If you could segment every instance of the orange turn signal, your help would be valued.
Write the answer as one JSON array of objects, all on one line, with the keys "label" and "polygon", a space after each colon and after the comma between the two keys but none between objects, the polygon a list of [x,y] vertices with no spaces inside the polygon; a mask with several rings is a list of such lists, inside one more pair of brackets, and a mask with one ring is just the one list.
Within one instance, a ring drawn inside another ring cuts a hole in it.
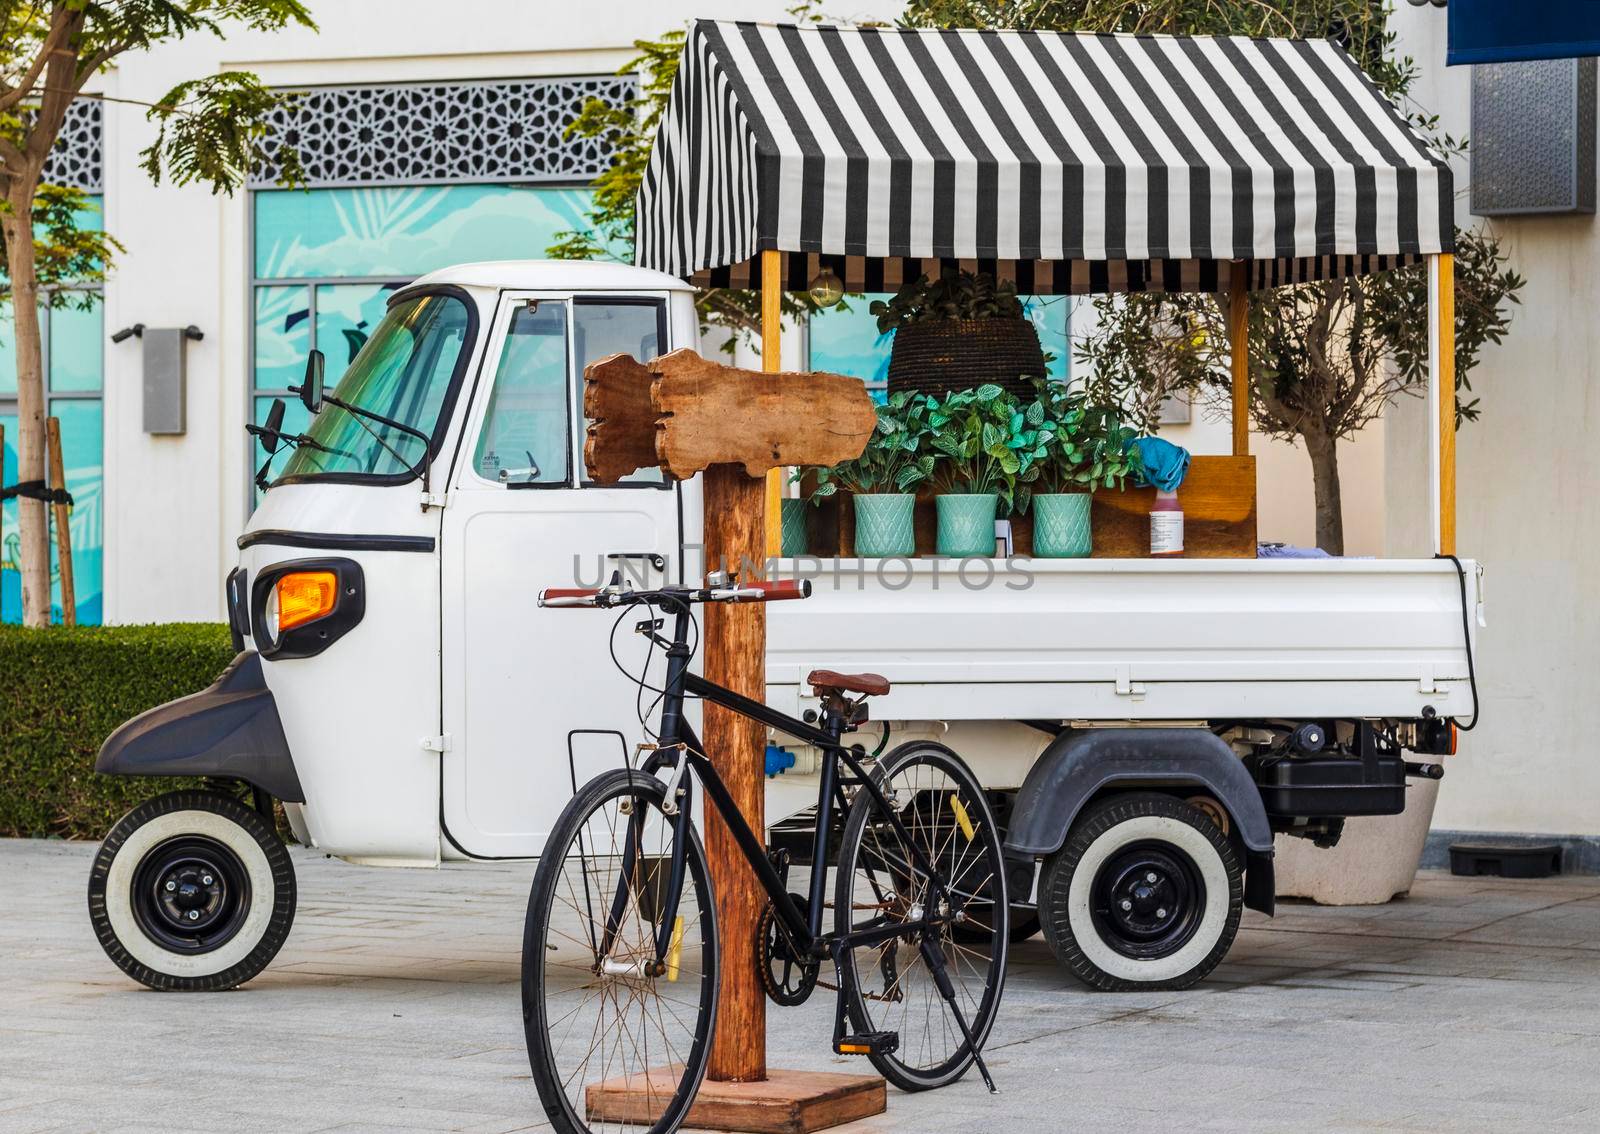
[{"label": "orange turn signal", "polygon": [[277,602],[277,630],[279,634],[294,627],[322,618],[332,612],[337,602],[338,582],[333,571],[300,571],[286,573],[277,580],[275,587]]}]

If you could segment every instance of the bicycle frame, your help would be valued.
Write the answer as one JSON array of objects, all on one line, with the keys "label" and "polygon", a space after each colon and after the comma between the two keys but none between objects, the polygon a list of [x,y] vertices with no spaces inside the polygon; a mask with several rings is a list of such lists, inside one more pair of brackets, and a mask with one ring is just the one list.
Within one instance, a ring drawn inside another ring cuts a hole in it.
[{"label": "bicycle frame", "polygon": [[[948,893],[945,883],[903,824],[877,783],[865,771],[853,750],[839,741],[847,723],[841,713],[829,713],[824,729],[796,719],[690,672],[687,639],[692,617],[688,604],[679,604],[671,640],[644,630],[656,643],[665,645],[668,662],[658,745],[640,769],[651,776],[666,766],[675,769],[668,786],[667,813],[675,817],[666,905],[661,912],[655,958],[660,966],[670,949],[685,868],[693,803],[693,782],[697,777],[774,906],[775,913],[798,952],[821,959],[831,949],[881,943],[936,922]],[[685,698],[691,694],[820,748],[822,757],[807,915],[802,915],[767,856],[764,841],[752,831],[682,711]],[[822,919],[831,827],[835,807],[846,808],[837,768],[841,760],[883,811],[940,900],[928,902],[922,917],[834,936],[823,934]],[[623,854],[623,868],[608,916],[600,956],[606,955],[625,908],[644,815],[638,810],[629,826]]]}]

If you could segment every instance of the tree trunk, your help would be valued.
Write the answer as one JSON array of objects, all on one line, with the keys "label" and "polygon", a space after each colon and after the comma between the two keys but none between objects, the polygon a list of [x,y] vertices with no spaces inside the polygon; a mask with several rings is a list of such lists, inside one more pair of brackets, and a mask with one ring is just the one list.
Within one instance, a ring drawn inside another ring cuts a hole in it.
[{"label": "tree trunk", "polygon": [[[9,214],[1,220],[9,261],[17,375],[18,435],[18,482],[45,479],[45,399],[39,300],[33,240],[32,195],[11,194]],[[24,625],[35,627],[49,625],[51,612],[49,534],[46,505],[43,501],[24,497],[17,499],[20,537],[20,570]]]},{"label": "tree trunk", "polygon": [[1308,431],[1301,434],[1310,458],[1313,471],[1317,546],[1331,555],[1339,556],[1344,554],[1344,540],[1341,493],[1335,437]]}]

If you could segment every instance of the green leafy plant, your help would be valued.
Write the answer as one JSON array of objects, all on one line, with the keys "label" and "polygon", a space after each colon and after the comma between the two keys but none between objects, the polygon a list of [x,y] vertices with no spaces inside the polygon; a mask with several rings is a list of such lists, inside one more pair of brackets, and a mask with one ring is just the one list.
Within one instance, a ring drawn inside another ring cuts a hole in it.
[{"label": "green leafy plant", "polygon": [[836,466],[817,470],[817,484],[811,496],[814,503],[843,490],[858,495],[912,492],[932,475],[935,460],[928,448],[930,430],[928,398],[913,392],[901,392],[892,396],[886,404],[877,407],[877,425],[861,457]]},{"label": "green leafy plant", "polygon": [[1037,401],[1025,405],[997,385],[989,384],[974,389],[952,392],[943,397],[922,395],[927,404],[928,442],[934,457],[930,481],[940,494],[998,494],[1005,514],[1025,507],[1031,487],[1040,472],[1039,463],[1047,458],[1053,431],[1046,422],[1043,404]]},{"label": "green leafy plant", "polygon": [[[1047,434],[1045,457],[1033,465],[1036,475],[1030,481],[1031,493],[1065,493],[1122,487],[1127,477],[1137,472],[1140,464],[1131,444],[1139,432],[1123,422],[1121,411],[1113,405],[1093,404],[1084,393],[1073,391],[1063,384],[1045,381],[1037,383],[1038,396],[1028,407],[1029,416],[1038,405],[1042,432]],[[1018,510],[1027,510],[1025,499]]]},{"label": "green leafy plant", "polygon": [[996,280],[992,275],[962,271],[930,283],[925,275],[904,286],[889,300],[874,300],[869,307],[869,313],[876,316],[879,333],[886,333],[920,322],[938,320],[969,320],[999,318],[1024,319],[1025,313],[1014,283]]}]

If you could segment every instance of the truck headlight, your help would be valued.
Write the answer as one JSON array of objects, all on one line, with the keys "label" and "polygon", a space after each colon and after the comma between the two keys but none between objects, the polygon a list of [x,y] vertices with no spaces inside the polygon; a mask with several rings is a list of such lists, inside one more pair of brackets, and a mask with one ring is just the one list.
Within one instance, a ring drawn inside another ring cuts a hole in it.
[{"label": "truck headlight", "polygon": [[264,569],[254,583],[252,601],[254,637],[262,656],[269,659],[310,657],[321,652],[359,622],[364,614],[364,576],[358,563],[343,558],[288,561]]}]

